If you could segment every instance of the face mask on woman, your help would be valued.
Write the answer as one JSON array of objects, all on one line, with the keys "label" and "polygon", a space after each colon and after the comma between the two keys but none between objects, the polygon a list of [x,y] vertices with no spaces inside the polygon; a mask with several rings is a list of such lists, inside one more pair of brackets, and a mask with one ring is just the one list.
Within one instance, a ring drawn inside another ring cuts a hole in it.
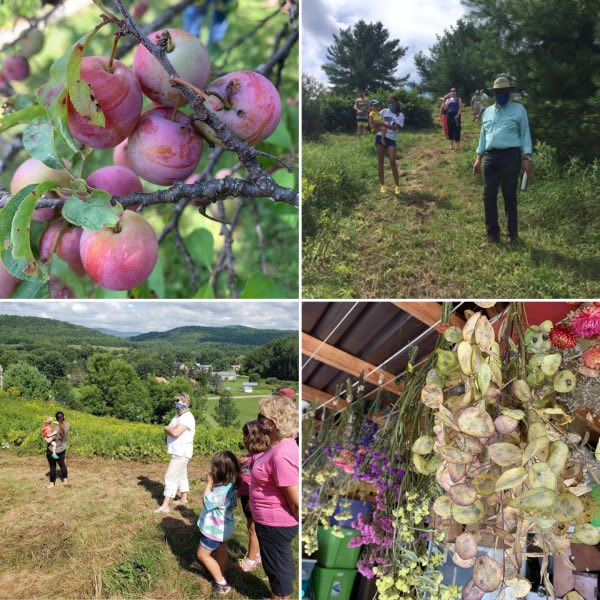
[{"label": "face mask on woman", "polygon": [[174,405],[177,410],[184,410],[188,408],[186,404],[176,401]]},{"label": "face mask on woman", "polygon": [[392,111],[392,112],[396,112],[397,110],[397,104],[395,103],[389,103],[388,105],[388,109]]},{"label": "face mask on woman", "polygon": [[510,92],[496,92],[495,95],[495,99],[497,103],[501,106],[502,106],[506,105],[509,100],[510,96]]}]

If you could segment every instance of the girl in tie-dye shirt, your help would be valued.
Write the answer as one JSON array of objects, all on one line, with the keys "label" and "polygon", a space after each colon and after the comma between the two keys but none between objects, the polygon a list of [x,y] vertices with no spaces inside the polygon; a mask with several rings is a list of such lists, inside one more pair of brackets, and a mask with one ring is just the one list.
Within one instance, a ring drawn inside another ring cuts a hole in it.
[{"label": "girl in tie-dye shirt", "polygon": [[228,451],[215,453],[211,460],[211,471],[207,477],[207,484],[204,492],[203,509],[197,523],[200,530],[200,542],[197,554],[199,560],[207,569],[214,579],[214,592],[218,594],[227,594],[231,589],[224,577],[228,562],[227,541],[232,536],[234,523],[233,511],[237,501],[236,493],[240,472],[239,464],[235,455]]}]

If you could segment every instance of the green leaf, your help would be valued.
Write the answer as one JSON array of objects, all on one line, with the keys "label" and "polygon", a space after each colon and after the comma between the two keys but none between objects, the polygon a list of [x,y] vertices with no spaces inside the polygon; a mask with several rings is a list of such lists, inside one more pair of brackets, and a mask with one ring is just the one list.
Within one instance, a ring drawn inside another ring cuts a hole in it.
[{"label": "green leaf", "polygon": [[213,262],[213,254],[214,242],[212,233],[206,229],[202,228],[198,228],[185,238],[185,244],[193,259],[196,264],[207,267],[211,266]]},{"label": "green leaf", "polygon": [[164,298],[165,296],[165,280],[162,259],[159,252],[159,255],[155,266],[152,272],[144,284],[148,288],[148,292],[149,297]]},{"label": "green leaf", "polygon": [[244,299],[265,298],[269,298],[274,299],[287,297],[286,290],[260,272],[254,272],[248,279],[240,297]]},{"label": "green leaf", "polygon": [[35,205],[39,199],[46,191],[60,187],[54,182],[44,182],[39,184],[30,184],[14,195],[0,212],[0,257],[5,267],[15,278],[31,280],[46,280],[47,276],[36,262],[31,250],[30,235],[31,219]]},{"label": "green leaf", "polygon": [[[67,75],[72,80],[74,76],[79,80],[80,70],[81,52],[80,48],[85,48],[97,31],[95,28],[92,32],[87,33],[68,49],[66,53],[54,62],[50,68],[50,77],[48,83],[41,87],[38,93],[38,99],[40,103],[47,107],[48,116],[54,126],[71,149],[75,152],[79,152],[82,146],[72,135],[69,129],[67,117],[68,95]],[[77,48],[77,56],[70,62],[69,60]]]},{"label": "green leaf", "polygon": [[272,175],[272,176],[276,183],[283,187],[290,188],[294,188],[295,184],[295,177],[294,173],[290,173],[285,169],[277,169]]},{"label": "green leaf", "polygon": [[129,294],[127,290],[123,291],[119,291],[109,290],[101,287],[97,287],[95,297],[97,299],[125,299],[129,298]]},{"label": "green leaf", "polygon": [[265,143],[286,148],[290,148],[292,145],[292,140],[291,136],[284,119],[281,119],[277,128],[267,139],[266,137]]},{"label": "green leaf", "polygon": [[[62,211],[62,215],[66,220],[75,225],[80,226],[88,230],[95,230],[116,225],[123,211],[123,207],[117,202],[112,206],[112,198],[110,194],[101,190],[93,189],[85,200],[80,199],[77,193],[73,193],[67,200],[64,205]],[[76,180],[73,187],[76,188],[82,180]]]},{"label": "green leaf", "polygon": [[90,87],[86,81],[82,79],[80,73],[81,61],[85,48],[95,33],[95,30],[81,39],[72,47],[67,60],[66,69],[66,85],[69,97],[76,111],[82,116],[88,120],[90,124],[102,127],[105,125],[105,120],[104,115],[100,107],[94,98]]},{"label": "green leaf", "polygon": [[24,260],[27,266],[24,272],[33,278],[47,280],[47,275],[41,268],[34,256],[31,247],[31,222],[36,203],[45,192],[60,187],[56,182],[43,182],[38,185],[34,191],[29,193],[25,199],[19,205],[12,220],[11,231],[12,257],[17,261]]},{"label": "green leaf", "polygon": [[35,105],[19,110],[7,113],[0,117],[0,133],[3,132],[16,125],[28,123],[35,119],[46,115],[47,111],[43,106]]},{"label": "green leaf", "polygon": [[210,282],[208,282],[199,288],[198,292],[194,295],[194,299],[214,299],[215,297],[213,288],[210,284]]},{"label": "green leaf", "polygon": [[52,254],[50,262],[50,276],[58,280],[68,286],[72,291],[75,298],[87,298],[89,294],[85,284],[85,279],[87,279],[89,284],[89,278],[83,278],[77,275],[72,269],[67,262],[62,259],[56,254]]},{"label": "green leaf", "polygon": [[28,153],[34,158],[39,160],[52,169],[63,169],[64,167],[58,156],[54,138],[54,129],[52,124],[47,117],[39,117],[30,123],[24,131],[23,136],[23,144]]},{"label": "green leaf", "polygon": [[34,299],[49,298],[49,287],[47,281],[33,280],[22,281],[12,295],[12,299]]}]

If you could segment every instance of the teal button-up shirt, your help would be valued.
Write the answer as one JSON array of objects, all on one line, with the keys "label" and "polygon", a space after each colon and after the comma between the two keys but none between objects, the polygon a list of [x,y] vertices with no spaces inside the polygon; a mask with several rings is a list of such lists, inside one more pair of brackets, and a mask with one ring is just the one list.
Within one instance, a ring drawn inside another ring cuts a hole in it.
[{"label": "teal button-up shirt", "polygon": [[485,151],[520,147],[523,154],[532,154],[532,144],[527,112],[523,105],[510,101],[503,107],[499,107],[495,104],[487,108],[483,113],[481,133],[477,150],[477,155],[483,155]]}]

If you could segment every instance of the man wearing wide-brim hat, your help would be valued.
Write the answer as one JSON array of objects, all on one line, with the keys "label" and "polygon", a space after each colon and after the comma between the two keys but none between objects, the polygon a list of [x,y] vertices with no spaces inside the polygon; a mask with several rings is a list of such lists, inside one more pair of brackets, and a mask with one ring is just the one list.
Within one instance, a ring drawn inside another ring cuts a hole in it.
[{"label": "man wearing wide-brim hat", "polygon": [[495,103],[483,112],[482,125],[476,160],[473,167],[474,175],[483,170],[483,189],[486,227],[489,240],[495,243],[500,242],[500,229],[498,221],[497,196],[501,185],[507,221],[509,243],[516,243],[518,239],[517,196],[518,179],[521,168],[530,176],[532,169],[532,144],[527,112],[524,106],[509,99],[514,88],[508,77],[500,76],[494,81],[493,88]]}]

